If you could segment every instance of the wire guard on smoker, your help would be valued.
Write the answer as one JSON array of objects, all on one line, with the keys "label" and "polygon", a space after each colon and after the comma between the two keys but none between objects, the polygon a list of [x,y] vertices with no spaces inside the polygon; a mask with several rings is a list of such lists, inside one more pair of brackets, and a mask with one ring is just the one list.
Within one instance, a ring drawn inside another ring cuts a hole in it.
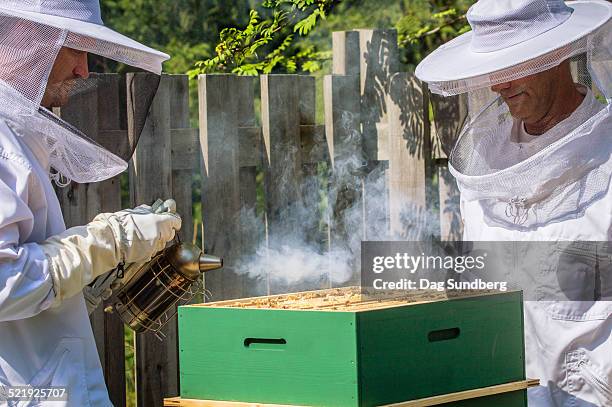
[{"label": "wire guard on smoker", "polygon": [[171,315],[166,314],[179,301],[183,303],[187,302],[203,288],[200,276],[203,272],[221,268],[223,264],[222,259],[202,253],[197,246],[187,243],[177,243],[163,251],[138,270],[132,279],[117,294],[118,301],[114,306],[121,319],[135,331],[139,332],[152,331],[160,340],[164,336],[161,330],[165,325],[176,313],[176,308]]}]

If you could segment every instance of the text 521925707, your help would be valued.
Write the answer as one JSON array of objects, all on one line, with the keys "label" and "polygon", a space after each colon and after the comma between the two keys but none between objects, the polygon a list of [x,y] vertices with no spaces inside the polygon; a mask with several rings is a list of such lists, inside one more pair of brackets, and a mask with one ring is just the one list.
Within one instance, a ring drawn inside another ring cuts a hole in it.
[{"label": "text 521925707", "polygon": [[68,401],[68,391],[66,387],[56,386],[39,387],[29,386],[12,386],[0,385],[0,401],[61,401]]}]

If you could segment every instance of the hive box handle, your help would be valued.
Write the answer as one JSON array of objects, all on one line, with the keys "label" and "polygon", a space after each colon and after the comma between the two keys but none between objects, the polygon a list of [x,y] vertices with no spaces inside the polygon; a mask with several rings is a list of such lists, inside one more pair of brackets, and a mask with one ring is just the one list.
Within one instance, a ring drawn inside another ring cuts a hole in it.
[{"label": "hive box handle", "polygon": [[431,331],[428,335],[428,339],[430,342],[434,342],[454,339],[458,337],[460,333],[460,329],[457,327],[453,328]]},{"label": "hive box handle", "polygon": [[254,338],[250,337],[244,339],[244,345],[246,348],[257,349],[276,349],[278,350],[283,348],[283,345],[286,345],[286,340],[282,338]]}]

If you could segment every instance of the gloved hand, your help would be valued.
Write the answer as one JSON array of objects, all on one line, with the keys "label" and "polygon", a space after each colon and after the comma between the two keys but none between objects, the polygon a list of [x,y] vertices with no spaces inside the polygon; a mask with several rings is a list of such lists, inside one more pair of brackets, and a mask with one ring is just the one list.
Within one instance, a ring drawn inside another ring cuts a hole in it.
[{"label": "gloved hand", "polygon": [[153,213],[153,208],[147,205],[142,205],[132,209],[125,210],[111,214],[100,214],[93,219],[104,220],[111,226],[115,235],[120,243],[123,262],[127,264],[145,262],[151,259],[153,255],[162,250],[174,237],[176,232],[181,226],[181,217],[173,211]]},{"label": "gloved hand", "polygon": [[173,239],[176,232],[181,226],[181,219],[177,214],[168,212],[160,213],[152,213],[151,207],[143,205],[136,208],[113,213],[104,213],[97,216],[87,225],[71,228],[60,234],[49,238],[40,245],[48,259],[56,297],[55,305],[79,292],[97,277],[115,268],[121,263],[145,262],[165,247],[166,243]]}]

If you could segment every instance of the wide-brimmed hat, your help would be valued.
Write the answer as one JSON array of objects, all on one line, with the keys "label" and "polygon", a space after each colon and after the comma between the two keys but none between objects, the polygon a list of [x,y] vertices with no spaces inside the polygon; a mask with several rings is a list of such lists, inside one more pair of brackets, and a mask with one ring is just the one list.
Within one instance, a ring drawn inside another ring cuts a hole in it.
[{"label": "wide-brimmed hat", "polygon": [[425,58],[416,68],[416,76],[429,84],[433,92],[449,95],[461,93],[543,71],[570,57],[585,51],[588,45],[586,39],[591,34],[601,29],[607,29],[612,13],[612,4],[604,0],[575,1],[566,3],[561,0],[480,0],[467,10],[467,18],[472,30],[444,44]]},{"label": "wide-brimmed hat", "polygon": [[[0,2],[0,15],[20,18],[66,31],[71,35],[80,37],[77,42],[68,37],[65,45],[69,47],[75,47],[84,51],[93,52],[102,56],[159,74],[161,73],[163,61],[168,60],[170,56],[140,43],[105,26],[101,18],[99,0],[6,0]],[[93,40],[88,42],[84,38]]]},{"label": "wide-brimmed hat", "polygon": [[[65,179],[82,183],[96,182],[113,177],[126,169],[146,123],[151,104],[155,98],[161,80],[162,64],[169,56],[105,27],[101,17],[99,0],[0,0],[0,120],[10,123],[11,129],[20,137],[41,140],[46,143],[48,164],[53,169],[49,175],[59,185],[66,185]],[[71,98],[78,103],[80,95],[90,95],[105,83],[104,79],[86,80],[73,71],[68,79],[64,73],[52,78],[53,68],[57,66],[70,68],[74,61],[64,58],[57,60],[63,48],[80,50],[152,72],[153,74],[128,76],[125,81],[126,100],[132,100],[137,109],[131,109],[130,133],[118,138],[99,137],[94,141],[80,129],[68,123],[53,113],[49,108],[65,106]]]}]

